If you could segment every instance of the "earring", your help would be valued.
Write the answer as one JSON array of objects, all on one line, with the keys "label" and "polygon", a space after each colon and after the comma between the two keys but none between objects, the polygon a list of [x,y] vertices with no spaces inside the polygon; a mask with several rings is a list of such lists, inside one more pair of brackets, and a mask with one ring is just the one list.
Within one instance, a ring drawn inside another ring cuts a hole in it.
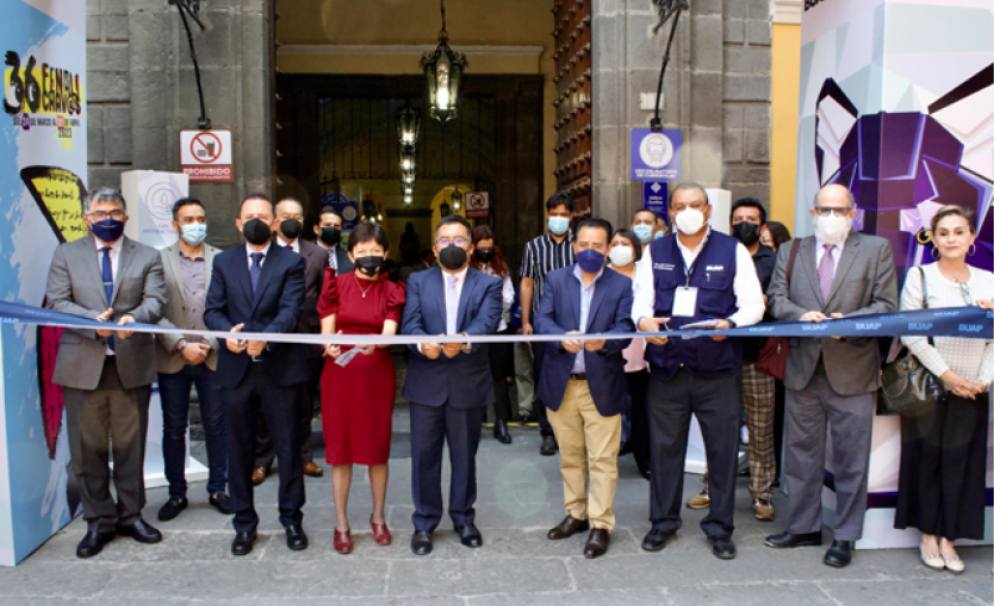
[{"label": "earring", "polygon": [[968,256],[974,256],[976,252],[977,249],[976,244],[972,243],[970,247],[968,252]]},{"label": "earring", "polygon": [[931,255],[935,262],[939,260],[939,253],[938,249],[934,247],[934,248],[931,249]]}]

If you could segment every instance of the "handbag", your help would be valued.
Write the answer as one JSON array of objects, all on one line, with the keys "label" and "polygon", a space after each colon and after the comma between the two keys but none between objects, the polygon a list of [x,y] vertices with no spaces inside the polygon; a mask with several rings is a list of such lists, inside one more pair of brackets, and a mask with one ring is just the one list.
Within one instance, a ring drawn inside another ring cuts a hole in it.
[{"label": "handbag", "polygon": [[[909,416],[915,416],[931,410],[945,395],[945,389],[941,380],[924,366],[906,347],[895,361],[885,365],[881,372],[881,398],[880,414],[899,414]],[[923,308],[928,307],[927,285],[923,268],[919,268],[922,280]],[[934,346],[933,338],[929,336],[929,345]]]},{"label": "handbag", "polygon": [[[756,371],[783,381],[785,375],[786,361],[789,350],[788,337],[778,336],[768,338],[754,365]],[[790,293],[790,281],[800,240],[796,238],[792,243],[786,273],[786,291]]]}]

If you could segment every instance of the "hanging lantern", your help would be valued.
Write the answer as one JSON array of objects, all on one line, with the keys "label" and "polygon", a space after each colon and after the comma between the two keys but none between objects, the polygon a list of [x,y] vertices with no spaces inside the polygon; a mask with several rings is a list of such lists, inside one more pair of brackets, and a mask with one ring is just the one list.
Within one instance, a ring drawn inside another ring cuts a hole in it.
[{"label": "hanging lantern", "polygon": [[375,203],[368,198],[362,202],[362,211],[364,218],[371,221],[375,221],[377,212]]},{"label": "hanging lantern", "polygon": [[402,171],[402,181],[405,186],[414,187],[415,179],[415,175],[414,171]]},{"label": "hanging lantern", "polygon": [[442,202],[440,205],[440,217],[444,218],[452,214],[451,209],[448,203]]},{"label": "hanging lantern", "polygon": [[421,116],[408,101],[398,113],[396,117],[399,139],[402,149],[407,148],[415,149],[420,134],[421,124]]},{"label": "hanging lantern", "polygon": [[413,148],[402,148],[400,155],[400,167],[403,174],[409,172],[413,174],[415,170],[415,153]]},{"label": "hanging lantern", "polygon": [[419,65],[425,73],[428,85],[429,111],[431,116],[443,124],[458,117],[459,89],[463,73],[467,65],[465,54],[455,52],[448,46],[448,33],[446,29],[444,0],[441,0],[442,28],[439,34],[439,44],[433,53],[424,53]]},{"label": "hanging lantern", "polygon": [[412,195],[414,190],[413,186],[404,185],[402,188],[402,193],[405,195]]},{"label": "hanging lantern", "polygon": [[413,195],[409,194],[405,194],[403,197],[404,204],[409,205],[413,202]]},{"label": "hanging lantern", "polygon": [[461,192],[456,187],[451,195],[452,208],[456,211],[460,210],[463,197]]}]

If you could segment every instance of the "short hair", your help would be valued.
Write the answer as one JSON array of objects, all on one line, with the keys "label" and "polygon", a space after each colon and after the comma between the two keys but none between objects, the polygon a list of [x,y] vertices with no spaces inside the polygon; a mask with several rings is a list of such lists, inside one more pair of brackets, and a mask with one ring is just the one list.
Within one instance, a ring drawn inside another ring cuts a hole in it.
[{"label": "short hair", "polygon": [[642,243],[639,237],[632,231],[628,229],[618,229],[612,239],[615,237],[620,236],[629,241],[634,251],[634,260],[637,261],[641,260],[642,252]]},{"label": "short hair", "polygon": [[973,213],[967,209],[956,205],[946,205],[939,209],[932,218],[930,223],[931,231],[935,233],[938,224],[941,219],[951,216],[960,216],[967,221],[971,233],[976,235]]},{"label": "short hair", "polygon": [[701,192],[705,199],[706,204],[711,204],[704,186],[694,182],[681,182],[676,185],[670,193],[668,201],[668,209],[672,204],[673,198],[676,193],[683,190],[697,190]]},{"label": "short hair", "polygon": [[467,238],[470,238],[472,229],[468,221],[460,215],[456,214],[451,214],[441,219],[436,228],[435,233],[437,234],[440,228],[441,228],[445,225],[457,223],[463,226],[466,230]]},{"label": "short hair", "polygon": [[251,200],[262,200],[270,204],[271,208],[271,212],[275,215],[275,207],[271,199],[266,194],[259,192],[254,192],[246,195],[240,203],[239,210],[239,217],[245,204]]},{"label": "short hair", "polygon": [[775,248],[779,248],[783,244],[791,240],[792,238],[789,230],[783,223],[775,221],[770,221],[767,225],[768,231],[770,232],[771,238],[774,244]]},{"label": "short hair", "polygon": [[336,210],[334,206],[330,205],[322,206],[319,212],[319,224],[320,222],[320,216],[327,214],[332,214],[336,216],[341,220],[343,218],[340,212]]},{"label": "short hair", "polygon": [[836,185],[843,187],[847,194],[848,206],[850,210],[856,208],[855,198],[851,190],[845,186],[837,183],[838,184],[828,184],[819,189],[819,190],[815,195],[813,199],[812,206],[814,208],[818,206],[819,197],[824,190],[831,186]]},{"label": "short hair", "polygon": [[574,213],[574,200],[567,192],[561,191],[557,191],[546,201],[545,205],[548,212],[558,206],[565,205],[570,213]]},{"label": "short hair", "polygon": [[613,230],[611,223],[605,219],[597,218],[588,218],[579,222],[575,230],[575,239],[580,233],[581,229],[586,228],[594,228],[603,230],[606,235],[606,242],[611,242]]},{"label": "short hair", "polygon": [[127,212],[127,207],[126,202],[120,190],[112,188],[100,188],[95,191],[90,193],[83,201],[82,206],[83,215],[85,216],[91,213],[93,205],[100,202],[108,202],[115,203],[120,206],[123,211]]},{"label": "short hair", "polygon": [[654,223],[661,218],[655,211],[648,208],[641,208],[636,211],[633,216],[633,221],[637,215],[641,213],[650,213],[654,219],[653,221]]},{"label": "short hair", "polygon": [[348,251],[352,252],[357,245],[371,241],[373,241],[387,251],[389,247],[387,235],[381,225],[365,221],[362,221],[355,226],[350,235],[348,241]]},{"label": "short hair", "polygon": [[275,208],[281,204],[285,202],[289,202],[297,204],[299,206],[302,216],[304,213],[304,207],[300,200],[294,197],[287,196],[289,197],[284,197],[279,200],[274,206],[274,214],[275,212]]},{"label": "short hair", "polygon": [[767,222],[767,214],[766,210],[760,201],[755,198],[749,197],[744,197],[733,203],[730,213],[730,223],[737,209],[745,207],[758,209],[760,216],[760,225],[765,225]]},{"label": "short hair", "polygon": [[198,199],[190,197],[184,197],[177,200],[173,205],[172,212],[173,219],[176,220],[179,210],[186,206],[196,205],[201,207],[206,212],[206,208],[202,202]]}]

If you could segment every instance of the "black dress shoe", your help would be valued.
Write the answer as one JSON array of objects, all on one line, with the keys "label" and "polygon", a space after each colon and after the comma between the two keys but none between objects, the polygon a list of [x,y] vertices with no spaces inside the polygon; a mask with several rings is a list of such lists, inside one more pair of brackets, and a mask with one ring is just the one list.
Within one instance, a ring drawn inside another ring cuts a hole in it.
[{"label": "black dress shoe", "polygon": [[637,461],[637,468],[640,474],[644,479],[649,480],[651,479],[651,471],[650,467],[648,463],[644,464]]},{"label": "black dress shoe", "polygon": [[223,493],[217,493],[210,496],[209,501],[210,505],[214,506],[219,512],[226,515],[230,515],[234,513],[234,510],[231,504],[231,500],[228,494],[221,492]]},{"label": "black dress shoe", "polygon": [[652,529],[645,536],[642,543],[642,549],[649,551],[659,551],[663,549],[671,538],[675,536],[676,532],[672,531],[665,531],[657,529]]},{"label": "black dress shoe", "polygon": [[92,530],[88,530],[82,541],[78,545],[76,552],[77,557],[82,558],[90,558],[100,553],[105,545],[115,538],[113,533],[102,533]]},{"label": "black dress shoe", "polygon": [[595,528],[590,531],[589,537],[585,545],[583,554],[586,558],[591,559],[605,554],[608,549],[610,541],[610,532],[606,529],[601,529]]},{"label": "black dress shoe", "polygon": [[508,431],[506,422],[503,420],[497,420],[494,425],[493,432],[495,439],[504,444],[508,444],[512,443],[512,438]]},{"label": "black dress shoe", "polygon": [[558,450],[558,446],[554,437],[552,436],[547,436],[543,438],[543,440],[540,449],[540,454],[544,456],[550,456],[555,455]]},{"label": "black dress shoe", "polygon": [[285,528],[288,548],[295,551],[305,550],[308,546],[308,538],[301,525],[299,524],[295,524]]},{"label": "black dress shoe", "polygon": [[712,551],[714,555],[720,559],[729,560],[735,558],[736,554],[736,548],[734,543],[729,535],[720,535],[713,537],[709,537],[709,541],[712,545]]},{"label": "black dress shoe", "polygon": [[474,548],[482,547],[483,542],[481,533],[472,522],[462,526],[455,526],[454,529],[459,536],[461,544],[467,547]]},{"label": "black dress shoe", "polygon": [[580,520],[567,515],[557,526],[548,531],[547,538],[551,540],[558,540],[568,538],[577,532],[590,530],[589,520]]},{"label": "black dress shoe", "polygon": [[158,519],[161,521],[168,521],[177,517],[179,513],[188,507],[188,500],[184,497],[178,498],[170,498],[162,507],[158,513]]},{"label": "black dress shoe", "polygon": [[128,536],[141,543],[151,544],[160,542],[162,539],[162,533],[139,518],[132,524],[124,526],[118,525],[116,529],[116,534],[124,536]]},{"label": "black dress shoe", "polygon": [[531,413],[522,415],[522,413],[514,418],[513,421],[523,425],[531,423],[536,423],[538,420],[537,414],[534,412]]},{"label": "black dress shoe", "polygon": [[431,533],[423,531],[415,531],[411,540],[411,549],[414,554],[421,556],[430,554],[433,549],[433,541]]},{"label": "black dress shoe", "polygon": [[247,532],[237,532],[234,540],[231,545],[231,553],[236,556],[244,556],[249,554],[253,549],[254,543],[257,537],[257,533],[255,529]]},{"label": "black dress shoe", "polygon": [[831,546],[824,557],[824,563],[830,566],[841,568],[845,567],[851,563],[852,555],[853,541],[848,541],[834,540]]},{"label": "black dress shoe", "polygon": [[794,535],[786,532],[779,535],[771,535],[765,538],[764,542],[765,546],[778,549],[799,547],[800,546],[817,546],[822,544],[822,536],[820,532]]}]

